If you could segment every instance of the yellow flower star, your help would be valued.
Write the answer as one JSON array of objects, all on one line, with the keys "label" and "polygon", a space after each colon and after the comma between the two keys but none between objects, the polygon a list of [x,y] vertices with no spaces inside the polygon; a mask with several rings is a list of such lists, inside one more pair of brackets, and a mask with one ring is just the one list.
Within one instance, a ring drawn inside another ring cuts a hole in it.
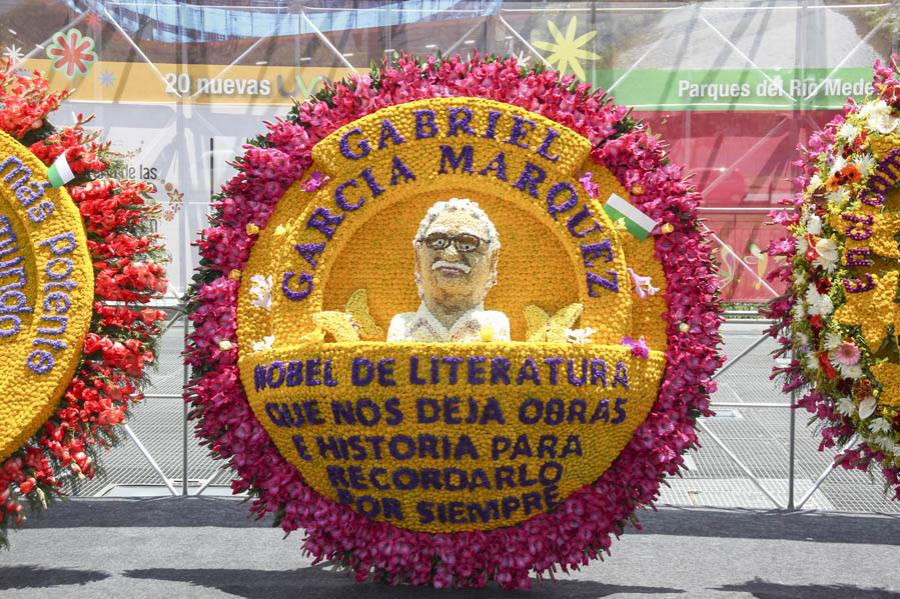
[{"label": "yellow flower star", "polygon": [[872,250],[877,254],[887,258],[900,258],[900,247],[894,235],[900,230],[900,213],[885,213],[875,217],[875,224],[873,228],[873,235],[871,241]]},{"label": "yellow flower star", "polygon": [[898,281],[898,271],[893,271],[881,277],[873,276],[876,280],[876,287],[872,290],[862,293],[846,293],[846,303],[838,309],[834,316],[837,322],[849,326],[856,325],[860,326],[865,341],[871,352],[877,352],[886,334],[887,325],[893,325],[895,333],[900,333],[900,305],[894,302]]},{"label": "yellow flower star", "polygon": [[873,374],[883,386],[883,390],[878,398],[878,403],[882,405],[887,405],[900,407],[900,364],[896,364],[888,362],[884,362],[871,368]]},{"label": "yellow flower star", "polygon": [[861,231],[868,229],[871,231],[871,236],[863,240],[854,240],[847,238],[845,242],[850,249],[867,248],[880,257],[896,259],[900,257],[900,249],[895,235],[900,229],[900,213],[892,212],[876,213],[874,208],[864,206],[857,211],[840,212],[830,217],[829,222],[830,226],[839,231],[848,231],[855,223],[842,217],[846,213],[849,217],[864,218],[872,218],[872,224],[860,223],[856,230]]},{"label": "yellow flower star", "polygon": [[569,68],[580,80],[585,80],[586,76],[579,59],[594,60],[600,59],[601,56],[582,48],[597,35],[598,31],[590,31],[576,38],[577,24],[577,17],[573,16],[569,22],[564,36],[553,21],[548,21],[548,28],[556,43],[540,41],[533,41],[533,46],[553,53],[545,59],[561,72],[566,72]]}]

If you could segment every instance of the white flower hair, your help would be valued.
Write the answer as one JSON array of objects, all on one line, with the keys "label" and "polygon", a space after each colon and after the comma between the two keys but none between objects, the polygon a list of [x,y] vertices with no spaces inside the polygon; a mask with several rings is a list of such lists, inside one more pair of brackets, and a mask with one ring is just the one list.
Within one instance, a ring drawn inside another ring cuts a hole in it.
[{"label": "white flower hair", "polygon": [[453,210],[463,210],[479,221],[484,223],[488,232],[488,250],[492,252],[499,250],[501,246],[498,233],[492,221],[476,202],[466,198],[451,198],[445,201],[439,201],[432,206],[421,221],[413,242],[414,247],[417,241],[422,239],[430,226],[442,212]]}]

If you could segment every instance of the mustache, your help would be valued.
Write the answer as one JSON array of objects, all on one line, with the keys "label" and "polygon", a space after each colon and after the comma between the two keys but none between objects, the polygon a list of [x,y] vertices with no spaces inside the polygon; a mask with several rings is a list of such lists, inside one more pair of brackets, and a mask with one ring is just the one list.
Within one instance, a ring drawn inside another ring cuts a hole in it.
[{"label": "mustache", "polygon": [[469,265],[459,262],[450,262],[442,260],[438,260],[432,264],[432,270],[436,270],[442,268],[451,268],[463,271],[464,273],[468,273],[471,271],[471,267]]}]

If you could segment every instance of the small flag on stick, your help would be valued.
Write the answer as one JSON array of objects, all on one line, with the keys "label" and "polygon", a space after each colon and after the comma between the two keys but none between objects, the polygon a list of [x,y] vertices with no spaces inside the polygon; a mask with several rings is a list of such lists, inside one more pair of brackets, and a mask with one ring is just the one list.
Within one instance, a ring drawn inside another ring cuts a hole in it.
[{"label": "small flag on stick", "polygon": [[65,150],[53,163],[48,170],[48,178],[53,188],[58,188],[73,180],[75,176],[68,162]]},{"label": "small flag on stick", "polygon": [[612,193],[604,206],[604,210],[613,222],[623,219],[626,230],[639,240],[645,240],[658,223],[646,214],[616,194]]}]

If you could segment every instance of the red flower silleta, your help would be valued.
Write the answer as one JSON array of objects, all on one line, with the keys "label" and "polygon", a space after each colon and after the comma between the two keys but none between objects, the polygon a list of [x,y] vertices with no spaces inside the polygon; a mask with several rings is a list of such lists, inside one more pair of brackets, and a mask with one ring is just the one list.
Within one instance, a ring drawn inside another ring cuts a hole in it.
[{"label": "red flower silleta", "polygon": [[[47,80],[37,71],[27,78],[12,74],[9,60],[0,66],[0,129],[19,139],[28,134],[41,138],[28,149],[48,166],[65,150],[76,178],[65,187],[83,215],[89,250],[94,263],[95,299],[91,330],[84,339],[81,361],[55,412],[25,444],[0,463],[0,546],[7,544],[7,527],[18,525],[25,518],[24,504],[40,510],[61,493],[64,476],[93,477],[97,453],[116,439],[113,426],[124,421],[130,404],[139,400],[145,367],[154,360],[156,341],[161,331],[157,323],[166,316],[162,311],[142,306],[165,291],[166,281],[162,262],[165,256],[158,238],[150,232],[150,220],[157,217],[158,209],[147,202],[150,187],[144,183],[106,178],[110,162],[108,144],[97,142],[98,135],[84,128],[90,120],[79,115],[75,124],[56,131],[46,119],[69,94],[68,90],[50,91]],[[102,303],[108,300],[122,302],[112,305]]]}]

